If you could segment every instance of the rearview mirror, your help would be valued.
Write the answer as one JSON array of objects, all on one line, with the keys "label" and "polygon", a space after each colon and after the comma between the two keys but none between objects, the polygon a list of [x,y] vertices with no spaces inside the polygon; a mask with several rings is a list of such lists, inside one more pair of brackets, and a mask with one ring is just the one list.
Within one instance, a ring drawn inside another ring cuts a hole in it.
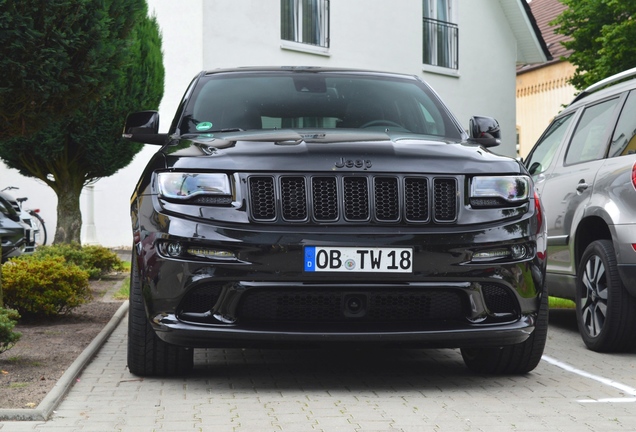
[{"label": "rearview mirror", "polygon": [[132,141],[150,144],[165,145],[169,134],[158,134],[159,124],[159,114],[155,111],[141,111],[143,112],[130,113],[127,117],[122,137]]},{"label": "rearview mirror", "polygon": [[500,139],[501,137],[499,124],[497,120],[491,117],[479,116],[472,116],[469,122],[469,133],[470,137],[469,141],[482,145],[485,147],[492,147],[497,146],[501,143]]}]

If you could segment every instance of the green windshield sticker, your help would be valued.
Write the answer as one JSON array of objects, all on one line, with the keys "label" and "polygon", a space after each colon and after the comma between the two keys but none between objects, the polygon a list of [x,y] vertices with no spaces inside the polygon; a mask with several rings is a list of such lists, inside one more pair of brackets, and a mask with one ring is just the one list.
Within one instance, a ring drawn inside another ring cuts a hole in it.
[{"label": "green windshield sticker", "polygon": [[202,122],[196,125],[196,129],[199,131],[205,131],[211,129],[213,126],[214,125],[210,122]]}]

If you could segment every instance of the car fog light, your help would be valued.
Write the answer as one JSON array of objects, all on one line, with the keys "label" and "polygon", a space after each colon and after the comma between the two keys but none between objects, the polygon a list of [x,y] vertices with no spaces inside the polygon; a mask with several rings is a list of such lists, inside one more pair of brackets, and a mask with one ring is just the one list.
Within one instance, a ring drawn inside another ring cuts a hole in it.
[{"label": "car fog light", "polygon": [[527,249],[526,246],[522,245],[514,245],[511,247],[512,257],[515,259],[520,259],[526,257],[527,253]]},{"label": "car fog light", "polygon": [[182,247],[180,243],[176,242],[170,242],[172,243],[168,243],[166,247],[166,251],[169,256],[174,257],[180,256],[182,251]]},{"label": "car fog light", "polygon": [[187,253],[193,256],[204,258],[229,259],[233,259],[237,257],[233,253],[228,251],[204,248],[191,247],[187,249]]},{"label": "car fog light", "polygon": [[494,249],[492,250],[488,250],[476,252],[473,255],[473,260],[491,260],[501,258],[505,258],[510,257],[510,251],[507,249]]}]

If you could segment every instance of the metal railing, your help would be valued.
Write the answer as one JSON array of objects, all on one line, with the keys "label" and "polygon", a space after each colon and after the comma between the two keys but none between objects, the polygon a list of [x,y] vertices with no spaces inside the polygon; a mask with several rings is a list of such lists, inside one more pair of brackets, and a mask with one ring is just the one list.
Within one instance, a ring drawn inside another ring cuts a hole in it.
[{"label": "metal railing", "polygon": [[436,66],[458,70],[459,67],[458,50],[458,28],[457,24],[441,21],[429,18],[423,18],[423,63]]}]

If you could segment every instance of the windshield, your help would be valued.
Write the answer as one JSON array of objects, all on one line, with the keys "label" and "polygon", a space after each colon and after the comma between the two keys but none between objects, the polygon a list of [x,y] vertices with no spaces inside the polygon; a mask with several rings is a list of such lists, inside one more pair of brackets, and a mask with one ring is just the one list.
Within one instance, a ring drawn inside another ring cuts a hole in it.
[{"label": "windshield", "polygon": [[387,130],[444,137],[455,140],[461,138],[461,132],[446,109],[425,84],[413,79],[403,79],[380,75],[341,73],[264,72],[260,74],[248,73],[218,74],[202,77],[188,102],[179,127],[181,134],[192,133],[205,133],[228,130],[305,129],[366,129]]}]

